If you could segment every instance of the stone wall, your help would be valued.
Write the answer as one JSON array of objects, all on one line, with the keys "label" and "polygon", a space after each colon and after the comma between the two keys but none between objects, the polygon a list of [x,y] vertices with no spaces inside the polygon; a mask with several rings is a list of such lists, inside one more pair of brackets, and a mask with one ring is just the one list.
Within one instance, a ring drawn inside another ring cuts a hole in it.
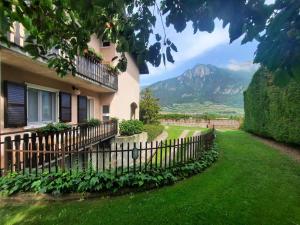
[{"label": "stone wall", "polygon": [[171,119],[164,119],[159,121],[164,125],[169,125],[188,126],[195,126],[203,128],[210,128],[214,126],[216,128],[223,128],[238,129],[240,126],[240,122],[236,120],[224,119],[205,120],[193,119],[181,119],[177,120]]},{"label": "stone wall", "polygon": [[[117,136],[111,139],[109,144],[111,148],[108,147],[105,150],[105,152],[101,151],[98,154],[96,153],[91,154],[89,160],[91,160],[94,168],[96,168],[97,162],[98,157],[98,167],[101,171],[104,165],[105,169],[120,167],[122,164],[122,158],[123,160],[123,166],[125,170],[129,165],[129,167],[133,166],[134,162],[132,155],[132,150],[134,147],[135,142],[138,149],[140,149],[140,147],[144,148],[148,138],[148,134],[144,131],[143,133],[130,136]],[[139,156],[136,161],[136,164],[139,165],[140,159],[142,163],[149,160],[150,150],[147,153],[147,160],[146,157],[146,151],[144,150],[139,152]],[[116,153],[115,150],[122,150],[122,144],[124,149],[123,154],[121,151]],[[110,153],[110,148],[112,151]]]}]

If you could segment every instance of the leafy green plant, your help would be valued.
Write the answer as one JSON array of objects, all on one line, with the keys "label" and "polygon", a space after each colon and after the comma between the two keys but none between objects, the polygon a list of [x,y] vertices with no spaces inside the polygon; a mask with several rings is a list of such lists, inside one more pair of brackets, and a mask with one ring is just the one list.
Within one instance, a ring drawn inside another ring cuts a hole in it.
[{"label": "leafy green plant", "polygon": [[142,92],[142,94],[140,104],[140,119],[146,124],[150,124],[157,123],[158,121],[158,114],[160,110],[159,100],[153,96],[151,89],[147,88]]},{"label": "leafy green plant", "polygon": [[164,128],[164,126],[159,124],[155,125],[157,124],[148,124],[144,125],[144,131],[147,132],[148,136],[148,141],[152,141],[159,135],[163,132]]},{"label": "leafy green plant", "polygon": [[94,48],[90,48],[90,47],[84,51],[84,56],[95,62],[100,63],[102,62],[103,58],[101,54],[97,52],[96,52]]},{"label": "leafy green plant", "polygon": [[133,188],[137,190],[158,187],[171,184],[177,181],[201,172],[211,165],[218,157],[218,153],[215,146],[214,149],[204,153],[202,157],[199,160],[187,162],[186,164],[179,164],[176,166],[169,169],[163,169],[163,168],[145,172],[130,173],[119,175],[107,171],[103,172],[97,172],[91,169],[79,172],[78,171],[66,172],[60,171],[56,173],[44,173],[37,176],[33,175],[12,173],[0,178],[0,194],[7,196],[20,192],[50,193],[54,195],[77,192],[81,193],[90,192],[100,192],[102,191],[115,192],[123,188]]},{"label": "leafy green plant", "polygon": [[121,122],[119,126],[120,132],[120,134],[124,136],[128,136],[141,133],[143,132],[143,122],[138,120],[129,120],[125,121],[125,120]]},{"label": "leafy green plant", "polygon": [[112,64],[108,64],[106,65],[107,67],[108,72],[114,75],[118,75],[119,73],[119,69],[117,67],[110,65]]},{"label": "leafy green plant", "polygon": [[300,69],[292,78],[285,80],[276,80],[279,78],[287,76],[281,75],[282,71],[278,71],[278,74],[269,72],[269,71],[263,68],[254,74],[253,78],[248,88],[244,93],[245,111],[244,130],[263,136],[270,137],[278,141],[296,144],[300,144],[300,97],[300,87],[297,79],[300,79]]},{"label": "leafy green plant", "polygon": [[118,122],[120,120],[116,117],[110,117],[110,120],[113,121]]},{"label": "leafy green plant", "polygon": [[95,127],[100,125],[101,123],[102,122],[98,119],[92,118],[93,119],[89,119],[86,123],[88,127]]},{"label": "leafy green plant", "polygon": [[37,131],[38,134],[46,135],[62,132],[67,130],[71,128],[71,125],[64,123],[58,122],[60,123],[50,123],[48,124],[44,127],[39,128]]}]

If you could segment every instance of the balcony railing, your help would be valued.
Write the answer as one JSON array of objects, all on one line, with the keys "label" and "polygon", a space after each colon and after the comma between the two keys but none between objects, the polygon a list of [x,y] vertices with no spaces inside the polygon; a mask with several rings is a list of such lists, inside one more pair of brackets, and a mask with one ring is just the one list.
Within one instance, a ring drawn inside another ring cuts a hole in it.
[{"label": "balcony railing", "polygon": [[88,148],[93,148],[98,144],[116,135],[118,130],[117,121],[106,121],[100,125],[93,127],[88,127],[84,125],[74,125],[72,128],[62,132],[47,134],[47,135],[37,132],[37,130],[29,130],[25,131],[4,133],[0,134],[0,176],[8,172],[16,172],[21,171],[30,173],[35,171],[35,173],[54,170],[58,168],[58,163],[62,168],[69,163],[72,163],[72,160],[78,160],[76,157]]},{"label": "balcony railing", "polygon": [[[75,63],[77,71],[77,77],[79,77],[85,80],[110,88],[114,90],[118,90],[118,76],[111,73],[109,71],[106,65],[99,63],[93,61],[87,58],[82,56],[77,56],[79,57],[76,57]],[[8,38],[11,42],[19,47],[24,47],[25,36],[23,27],[18,23],[16,23],[14,29],[15,27],[14,31],[8,34]],[[50,52],[58,54],[58,50],[54,50]]]},{"label": "balcony railing", "polygon": [[76,62],[77,76],[78,76],[84,79],[106,86],[115,90],[119,89],[118,88],[118,76],[110,73],[107,68],[107,66],[100,63],[93,62],[89,59],[85,57],[81,56],[76,57]]}]

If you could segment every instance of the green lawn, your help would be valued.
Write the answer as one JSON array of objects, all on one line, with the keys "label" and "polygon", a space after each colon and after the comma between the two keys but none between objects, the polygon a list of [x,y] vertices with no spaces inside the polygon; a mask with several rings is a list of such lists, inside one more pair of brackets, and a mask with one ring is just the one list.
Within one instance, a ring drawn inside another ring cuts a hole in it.
[{"label": "green lawn", "polygon": [[148,192],[117,197],[95,200],[76,201],[57,203],[44,203],[15,206],[11,205],[0,205],[0,223],[5,224],[116,224],[236,224],[300,224],[300,164],[253,139],[250,135],[240,131],[218,132],[217,142],[221,150],[220,159],[213,166],[203,173],[171,186]]},{"label": "green lawn", "polygon": [[[186,137],[192,137],[195,131],[205,131],[209,129],[197,127],[179,126],[175,126],[171,125],[169,126],[165,126],[165,130],[168,134],[168,135],[167,139],[169,144],[169,140],[172,140],[172,144],[174,139],[178,139],[184,130],[189,130]],[[158,151],[157,154],[157,161],[159,165],[160,161],[160,160],[164,161],[165,156],[164,152],[166,151],[162,151],[162,157],[160,151]],[[153,158],[152,162],[155,163],[156,159],[156,154]],[[168,149],[168,153],[170,150],[171,149]],[[167,152],[167,156],[169,155]],[[163,144],[164,145],[165,141]],[[160,159],[161,158],[163,159]]]},{"label": "green lawn", "polygon": [[177,139],[181,134],[184,130],[189,130],[187,137],[191,137],[194,133],[196,131],[201,131],[208,130],[205,128],[194,127],[182,126],[168,126],[168,128],[164,130],[166,130],[168,134],[168,139]]}]

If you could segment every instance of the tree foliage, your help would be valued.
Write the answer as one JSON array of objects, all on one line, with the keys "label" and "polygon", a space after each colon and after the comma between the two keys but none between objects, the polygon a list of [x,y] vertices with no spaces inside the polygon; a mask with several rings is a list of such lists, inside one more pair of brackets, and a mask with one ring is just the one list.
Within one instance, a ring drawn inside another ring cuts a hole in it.
[{"label": "tree foliage", "polygon": [[155,98],[154,97],[150,89],[146,88],[142,93],[142,95],[140,103],[140,119],[146,124],[156,123],[158,119],[158,114],[160,109],[159,100]]},{"label": "tree foliage", "polygon": [[[273,71],[280,69],[292,71],[294,66],[299,64],[300,44],[300,16],[299,12],[300,0],[276,0],[274,4],[266,5],[264,0],[203,0],[199,1],[173,0],[163,0],[159,1],[151,0],[25,0],[2,0],[0,4],[0,37],[2,42],[6,41],[7,33],[15,21],[19,22],[24,25],[28,33],[25,50],[35,57],[48,55],[50,49],[60,49],[63,54],[51,54],[49,61],[49,66],[55,68],[59,75],[64,75],[69,71],[75,73],[74,57],[78,54],[82,54],[90,39],[91,34],[95,34],[117,44],[117,50],[120,54],[117,67],[123,72],[127,66],[127,62],[124,52],[130,52],[136,56],[139,65],[146,61],[155,66],[168,62],[174,63],[172,53],[178,50],[165,33],[156,35],[153,30],[156,25],[156,17],[160,17],[160,22],[167,26],[173,25],[177,32],[182,32],[186,27],[188,22],[191,22],[195,32],[212,32],[215,28],[215,19],[223,20],[223,27],[229,25],[230,43],[241,37],[243,44],[256,39],[259,43],[255,58],[255,63],[260,63]],[[150,44],[149,40],[153,34],[156,41]]]}]

